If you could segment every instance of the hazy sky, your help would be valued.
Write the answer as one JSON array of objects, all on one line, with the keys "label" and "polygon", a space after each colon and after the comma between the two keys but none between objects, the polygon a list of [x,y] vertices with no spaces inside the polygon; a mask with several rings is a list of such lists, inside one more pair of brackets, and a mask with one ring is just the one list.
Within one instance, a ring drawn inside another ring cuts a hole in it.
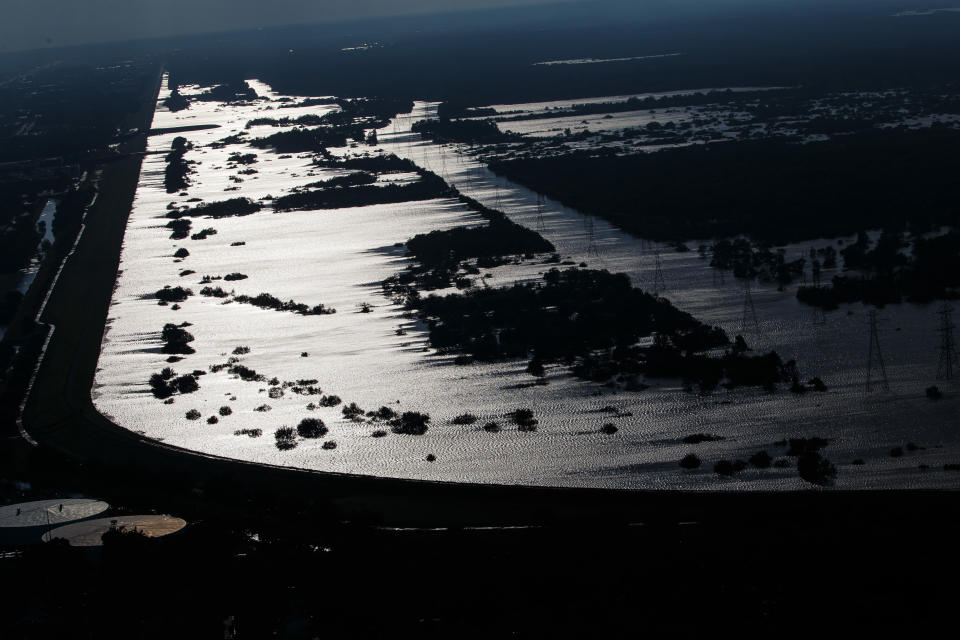
[{"label": "hazy sky", "polygon": [[254,27],[302,24],[380,16],[539,4],[558,0],[0,0],[0,51],[8,51],[179,34],[212,32]]}]

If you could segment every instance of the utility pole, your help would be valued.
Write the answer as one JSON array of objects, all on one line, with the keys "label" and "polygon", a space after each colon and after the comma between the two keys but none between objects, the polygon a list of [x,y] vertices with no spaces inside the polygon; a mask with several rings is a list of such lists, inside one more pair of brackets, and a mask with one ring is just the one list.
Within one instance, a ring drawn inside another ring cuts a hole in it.
[{"label": "utility pole", "polygon": [[871,393],[872,387],[872,379],[874,358],[875,354],[879,366],[879,370],[881,378],[880,383],[882,390],[889,391],[889,385],[879,341],[878,323],[877,312],[872,309],[869,313],[870,336],[870,340],[867,369],[866,391]]},{"label": "utility pole", "polygon": [[937,380],[949,380],[953,379],[955,362],[957,364],[958,358],[954,336],[954,325],[952,319],[953,307],[945,302],[938,314],[941,318],[941,325],[939,331],[941,337],[940,356],[937,375]]}]

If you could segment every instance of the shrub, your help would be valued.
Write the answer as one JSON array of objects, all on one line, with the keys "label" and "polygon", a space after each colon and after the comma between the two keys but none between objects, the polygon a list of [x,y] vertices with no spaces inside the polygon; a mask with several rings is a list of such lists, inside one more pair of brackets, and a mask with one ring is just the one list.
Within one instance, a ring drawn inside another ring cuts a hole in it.
[{"label": "shrub", "polygon": [[205,239],[211,235],[217,234],[216,229],[212,228],[206,228],[190,236],[192,240],[201,240]]},{"label": "shrub", "polygon": [[185,415],[186,419],[191,420],[196,420],[201,418],[201,414],[197,409],[192,409],[187,411]]},{"label": "shrub", "polygon": [[224,281],[237,281],[249,278],[244,274],[238,272],[234,272],[224,276]]},{"label": "shrub", "polygon": [[453,418],[452,423],[458,425],[470,425],[476,423],[478,419],[475,415],[468,413],[464,413]]},{"label": "shrub", "polygon": [[293,428],[289,427],[282,427],[275,430],[275,446],[280,450],[289,450],[295,448],[297,444],[295,437],[295,432]]},{"label": "shrub", "polygon": [[435,455],[431,453],[426,456],[426,461],[431,463],[436,461],[436,457]]},{"label": "shrub", "polygon": [[305,358],[309,356],[309,353],[307,352],[301,352],[300,357],[301,357]]},{"label": "shrub", "polygon": [[751,465],[757,468],[765,469],[770,467],[772,462],[771,456],[765,451],[761,451],[748,458]]},{"label": "shrub", "polygon": [[607,423],[599,430],[603,433],[607,435],[612,435],[618,432],[618,428],[614,424],[610,423]]},{"label": "shrub", "polygon": [[180,286],[174,287],[167,286],[155,292],[155,297],[166,302],[183,302],[189,297],[193,295],[192,290],[181,287]]},{"label": "shrub", "polygon": [[791,465],[790,460],[783,458],[774,461],[772,466],[775,468],[789,468]]},{"label": "shrub", "polygon": [[216,416],[209,416],[207,420],[208,425],[209,424],[216,424],[220,421],[219,420]]},{"label": "shrub", "polygon": [[267,379],[262,374],[258,374],[255,370],[240,364],[235,364],[229,367],[229,373],[237,376],[244,381],[251,382],[255,381],[259,382],[263,382]]},{"label": "shrub", "polygon": [[904,454],[903,448],[899,447],[895,447],[890,450],[890,456],[893,457],[902,457]]},{"label": "shrub", "polygon": [[334,441],[327,441],[322,444],[322,449],[327,450],[332,450],[336,448],[338,444]]},{"label": "shrub", "polygon": [[926,393],[926,397],[932,400],[937,400],[942,398],[943,394],[935,384],[934,386],[928,387],[925,392]]},{"label": "shrub", "polygon": [[369,419],[380,421],[388,421],[396,418],[398,414],[392,408],[385,406],[381,406],[378,410],[367,412],[366,415]]},{"label": "shrub", "polygon": [[223,406],[221,407],[220,407],[218,412],[220,416],[228,416],[232,414],[232,410],[231,407],[227,406]]},{"label": "shrub", "polygon": [[526,372],[533,376],[538,377],[543,377],[545,374],[545,368],[543,362],[536,358],[532,358],[526,369]]},{"label": "shrub", "polygon": [[701,467],[701,461],[697,455],[690,453],[683,457],[680,461],[679,466],[685,469],[693,469]]},{"label": "shrub", "polygon": [[199,292],[201,296],[207,297],[224,298],[229,297],[230,294],[219,286],[214,288],[213,287],[205,286]]},{"label": "shrub", "polygon": [[713,468],[714,472],[720,475],[729,476],[733,475],[734,471],[734,466],[732,462],[727,460],[722,460],[715,463]]},{"label": "shrub", "polygon": [[854,459],[851,463],[853,465],[857,466],[861,466],[865,464],[865,460],[859,458],[858,459]]},{"label": "shrub", "polygon": [[167,383],[159,373],[155,373],[149,378],[148,383],[154,396],[159,399],[169,398],[173,394],[174,390]]},{"label": "shrub", "polygon": [[233,355],[245,355],[250,353],[250,348],[246,346],[238,346],[232,351]]},{"label": "shrub", "polygon": [[371,435],[372,437],[377,438],[385,437],[388,433],[384,430],[380,429],[374,431]]},{"label": "shrub", "polygon": [[826,485],[830,484],[837,474],[835,467],[830,461],[822,457],[819,453],[813,452],[808,452],[798,456],[797,466],[798,472],[801,478],[814,484],[821,485]]},{"label": "shrub", "polygon": [[262,429],[258,428],[243,428],[245,429],[236,430],[233,435],[237,436],[246,435],[252,438],[256,438],[262,436]]},{"label": "shrub", "polygon": [[502,429],[500,425],[496,421],[492,421],[487,423],[483,426],[484,431],[492,433],[500,432]]},{"label": "shrub", "polygon": [[510,415],[512,422],[518,426],[521,431],[534,431],[538,422],[534,417],[532,410],[528,408],[520,408],[511,413]]},{"label": "shrub", "polygon": [[185,248],[180,248],[173,254],[175,258],[179,258],[181,259],[189,256],[190,255],[189,251]]},{"label": "shrub", "polygon": [[[356,421],[361,420],[364,415],[364,411],[355,403],[351,403],[342,408],[342,414],[344,418]],[[323,399],[321,399],[321,404],[323,404]]]},{"label": "shrub", "polygon": [[310,417],[312,418],[304,418],[297,427],[297,434],[304,438],[319,438],[327,434],[328,430],[322,420]]},{"label": "shrub", "polygon": [[799,456],[808,453],[815,453],[829,444],[828,440],[816,437],[810,438],[793,438],[789,439],[789,448],[786,454],[788,456]]},{"label": "shrub", "polygon": [[172,386],[180,393],[183,394],[192,393],[196,391],[200,388],[196,378],[191,374],[178,377],[171,381]]},{"label": "shrub", "polygon": [[412,435],[423,435],[428,429],[428,424],[430,421],[430,416],[424,413],[409,411],[411,412],[405,412],[399,417],[391,421],[393,433]]}]

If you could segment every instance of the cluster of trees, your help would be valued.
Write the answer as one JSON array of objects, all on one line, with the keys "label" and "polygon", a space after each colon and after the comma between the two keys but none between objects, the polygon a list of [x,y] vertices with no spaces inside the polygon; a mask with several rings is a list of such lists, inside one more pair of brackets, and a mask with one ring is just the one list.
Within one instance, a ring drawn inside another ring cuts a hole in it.
[{"label": "cluster of trees", "polygon": [[712,245],[712,255],[711,266],[718,269],[731,270],[735,277],[749,279],[757,278],[765,282],[776,282],[781,286],[786,285],[803,276],[806,261],[803,257],[787,262],[785,249],[771,249],[769,245],[763,243],[756,245],[746,238],[720,239]]},{"label": "cluster of trees", "polygon": [[314,164],[321,167],[353,170],[380,173],[420,172],[424,171],[409,159],[400,158],[394,154],[387,155],[375,155],[355,157],[340,159],[333,156],[315,159]]},{"label": "cluster of trees", "polygon": [[679,344],[698,351],[724,345],[729,341],[722,330],[704,325],[666,301],[632,287],[626,274],[611,274],[606,270],[573,269],[563,270],[551,269],[539,284],[517,284],[510,288],[482,289],[444,296],[431,295],[422,299],[416,304],[430,326],[431,341],[439,350],[464,351],[481,360],[495,360],[512,357],[523,357],[532,352],[542,361],[569,360],[588,355],[593,350],[634,344],[642,337],[656,333],[673,334]]},{"label": "cluster of trees", "polygon": [[161,289],[155,292],[154,296],[163,302],[174,303],[182,302],[194,294],[191,289],[182,287],[180,286],[172,287],[168,285]]},{"label": "cluster of trees", "polygon": [[187,238],[189,236],[192,224],[191,220],[185,219],[175,219],[169,221],[165,226],[171,230],[170,239],[178,240]]},{"label": "cluster of trees", "polygon": [[[551,269],[540,284],[518,284],[506,289],[480,289],[444,296],[412,297],[408,304],[418,310],[429,326],[431,344],[441,352],[467,354],[469,358],[484,361],[531,357],[531,365],[541,371],[544,363],[559,362],[570,366],[576,376],[601,383],[620,384],[629,389],[643,389],[636,376],[683,378],[707,391],[716,387],[757,386],[772,390],[780,383],[793,381],[794,363],[784,363],[776,352],[749,356],[747,344],[740,337],[732,347],[718,356],[709,352],[730,345],[724,330],[706,325],[662,299],[632,287],[626,275],[576,268],[563,271]],[[638,342],[648,336],[654,336],[653,345],[641,347]]]},{"label": "cluster of trees", "polygon": [[172,354],[179,354],[188,355],[196,352],[189,344],[195,340],[194,336],[183,327],[189,326],[189,322],[178,325],[166,323],[161,332],[161,339],[164,343],[162,349],[163,353]]},{"label": "cluster of trees", "polygon": [[191,97],[191,100],[230,103],[236,103],[253,101],[258,99],[258,95],[245,80],[231,80],[215,86],[202,93]]},{"label": "cluster of trees", "polygon": [[288,311],[304,315],[325,315],[337,313],[335,309],[327,307],[323,304],[319,304],[311,307],[303,303],[298,303],[292,300],[284,302],[268,293],[261,293],[256,296],[238,295],[233,298],[233,300],[240,303],[253,305],[265,309],[270,309],[278,311]]},{"label": "cluster of trees", "polygon": [[341,188],[372,184],[378,181],[375,174],[365,171],[359,171],[348,175],[338,176],[327,180],[308,183],[303,188]]},{"label": "cluster of trees", "polygon": [[422,172],[420,180],[407,184],[390,184],[382,186],[369,185],[335,189],[324,189],[294,192],[277,198],[274,202],[274,210],[281,211],[343,208],[380,204],[386,204],[437,198],[450,194],[450,190],[444,180],[429,172]]},{"label": "cluster of trees", "polygon": [[148,382],[152,393],[157,399],[167,399],[176,394],[188,394],[199,390],[198,377],[205,372],[199,371],[195,371],[189,374],[178,376],[174,370],[169,367],[165,367],[161,372],[152,374]]},{"label": "cluster of trees", "polygon": [[174,113],[183,110],[188,109],[190,105],[189,100],[179,93],[178,87],[173,87],[170,95],[162,103],[168,110]]},{"label": "cluster of trees", "polygon": [[[507,261],[507,256],[525,255],[555,251],[554,246],[536,232],[515,223],[501,212],[487,207],[477,201],[451,189],[462,203],[489,221],[486,227],[464,227],[418,235],[407,241],[408,254],[416,259],[416,263],[383,282],[383,289],[398,302],[418,297],[421,290],[445,288],[455,284],[459,288],[469,288],[473,282],[466,276],[479,274],[479,267],[494,267]],[[476,267],[466,261],[474,258],[478,261]]]},{"label": "cluster of trees", "polygon": [[175,193],[181,191],[189,186],[189,182],[186,177],[192,170],[189,162],[184,159],[185,154],[192,148],[192,144],[187,141],[185,137],[179,136],[173,140],[170,151],[165,158],[167,165],[165,169],[165,173],[164,182],[167,193]]},{"label": "cluster of trees", "polygon": [[815,144],[800,145],[771,140],[740,142],[662,150],[653,154],[619,155],[582,151],[555,157],[494,161],[489,165],[492,170],[585,213],[601,216],[642,237],[669,241],[744,235],[776,245],[792,241],[848,235],[865,228],[902,228],[906,223],[919,232],[958,222],[960,207],[950,190],[941,188],[960,172],[960,160],[954,151],[960,143],[960,132],[944,127],[917,131],[872,131]]},{"label": "cluster of trees", "polygon": [[258,212],[263,208],[261,204],[245,197],[238,197],[222,201],[218,201],[197,205],[191,208],[173,209],[166,214],[167,218],[179,219],[185,217],[208,217],[217,218],[249,215]]},{"label": "cluster of trees", "polygon": [[422,120],[414,123],[410,129],[414,132],[420,134],[423,138],[432,140],[438,143],[449,142],[457,142],[471,144],[494,144],[518,140],[523,140],[522,136],[502,132],[494,122],[487,120]]},{"label": "cluster of trees", "polygon": [[435,231],[425,234],[420,234],[407,241],[408,254],[423,265],[432,268],[446,264],[457,264],[464,259],[475,258],[553,252],[556,248],[537,232],[517,224],[504,217],[492,221],[487,225],[479,227],[460,227],[443,231]]},{"label": "cluster of trees", "polygon": [[265,149],[272,148],[279,153],[299,153],[304,152],[321,153],[325,152],[327,147],[342,147],[347,145],[348,140],[364,141],[365,132],[362,126],[349,125],[342,127],[335,127],[327,126],[311,128],[301,128],[285,131],[281,131],[265,137],[251,140],[250,144],[255,147]]},{"label": "cluster of trees", "polygon": [[807,286],[798,288],[797,299],[803,303],[831,310],[844,303],[861,302],[878,306],[900,303],[904,300],[921,303],[939,299],[960,299],[960,232],[955,230],[931,238],[915,234],[908,243],[900,231],[884,231],[874,245],[865,233],[860,233],[856,242],[841,251],[847,273],[835,276],[826,286]]}]

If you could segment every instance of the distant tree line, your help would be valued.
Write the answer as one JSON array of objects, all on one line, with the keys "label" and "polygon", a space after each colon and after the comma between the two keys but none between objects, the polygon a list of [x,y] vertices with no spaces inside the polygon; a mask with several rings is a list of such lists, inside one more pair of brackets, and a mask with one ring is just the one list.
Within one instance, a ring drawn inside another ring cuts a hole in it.
[{"label": "distant tree line", "polygon": [[944,184],[951,184],[960,171],[959,132],[942,127],[918,131],[875,131],[825,142],[800,145],[777,141],[738,142],[664,150],[655,153],[624,156],[583,151],[556,157],[491,162],[491,170],[583,212],[604,217],[639,237],[662,240],[684,240],[742,235],[776,244],[825,237],[850,235],[861,229],[884,227],[922,231],[957,222],[960,202]]}]

